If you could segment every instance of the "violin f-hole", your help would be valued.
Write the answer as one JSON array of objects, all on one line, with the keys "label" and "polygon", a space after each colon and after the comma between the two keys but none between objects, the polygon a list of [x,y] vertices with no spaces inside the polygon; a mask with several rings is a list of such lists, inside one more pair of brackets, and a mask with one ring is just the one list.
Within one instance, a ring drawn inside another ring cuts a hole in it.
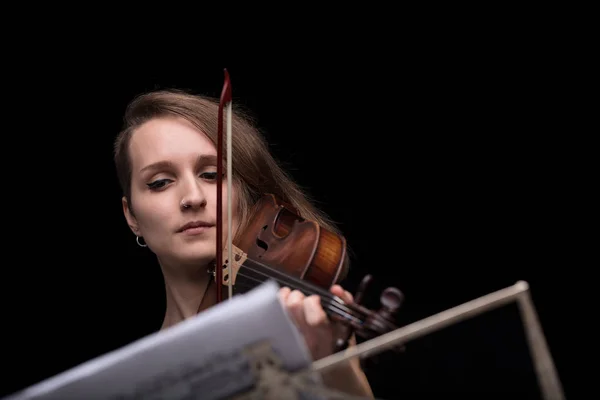
[{"label": "violin f-hole", "polygon": [[[256,245],[260,248],[264,250],[263,253],[267,251],[268,249],[268,244],[264,241],[261,239],[261,235],[258,235],[256,239]],[[266,231],[266,230],[268,227],[268,225],[264,225],[262,229],[262,232]],[[258,257],[261,257],[262,255],[263,254],[258,254]]]}]

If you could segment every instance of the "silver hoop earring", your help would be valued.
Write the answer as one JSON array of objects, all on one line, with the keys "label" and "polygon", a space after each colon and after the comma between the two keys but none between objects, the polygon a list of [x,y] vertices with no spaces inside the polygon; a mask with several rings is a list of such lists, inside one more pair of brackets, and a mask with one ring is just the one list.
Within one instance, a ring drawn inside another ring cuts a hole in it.
[{"label": "silver hoop earring", "polygon": [[136,236],[136,243],[141,247],[147,247],[147,244],[143,243],[145,244],[140,243],[140,236]]}]

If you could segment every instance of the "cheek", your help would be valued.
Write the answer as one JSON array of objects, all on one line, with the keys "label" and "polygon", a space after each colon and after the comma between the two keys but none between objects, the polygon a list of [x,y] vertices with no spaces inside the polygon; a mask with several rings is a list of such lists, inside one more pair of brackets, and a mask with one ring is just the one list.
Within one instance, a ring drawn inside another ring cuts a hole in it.
[{"label": "cheek", "polygon": [[[232,193],[231,199],[232,203],[232,222],[234,234],[235,234],[236,228],[239,222],[239,218],[238,203],[239,198],[237,194],[238,192],[234,186]],[[227,210],[228,212],[227,203],[226,185],[224,188],[222,203],[223,217],[223,225],[224,229],[227,229]],[[214,201],[212,204],[216,204],[216,196],[215,194]],[[216,208],[215,206],[214,214],[216,219]]]},{"label": "cheek", "polygon": [[[235,224],[238,222],[239,216],[239,210],[238,212],[239,206],[239,199],[238,192],[234,187],[232,191],[232,197],[231,195],[232,205],[232,218],[234,226],[235,228]],[[226,205],[226,200],[225,202],[225,207]]]},{"label": "cheek", "polygon": [[139,196],[140,201],[138,203],[136,208],[137,218],[140,228],[146,236],[151,236],[159,234],[169,229],[169,224],[172,218],[172,207],[168,198],[161,196],[150,197],[146,196]]},{"label": "cheek", "polygon": [[[234,185],[232,189],[231,197],[233,214],[235,217],[237,214],[238,198],[237,194],[238,192]],[[227,211],[228,196],[226,183],[224,182],[223,186],[222,199],[222,208],[224,213],[228,212]],[[217,203],[216,189],[213,189],[210,193],[210,198],[212,201],[208,203],[216,205]],[[215,208],[215,216],[216,214],[216,206]]]}]

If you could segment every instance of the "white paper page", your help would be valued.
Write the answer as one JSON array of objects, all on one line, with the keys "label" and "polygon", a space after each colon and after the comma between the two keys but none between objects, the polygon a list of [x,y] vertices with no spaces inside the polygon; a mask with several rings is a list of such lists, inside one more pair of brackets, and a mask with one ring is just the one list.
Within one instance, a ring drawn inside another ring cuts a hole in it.
[{"label": "white paper page", "polygon": [[89,361],[7,397],[3,400],[46,399],[165,399],[218,398],[225,390],[250,384],[253,378],[248,373],[235,372],[235,363],[230,360],[224,369],[216,370],[220,362],[219,353],[226,353],[263,339],[268,339],[283,362],[285,368],[292,371],[308,366],[311,361],[310,355],[300,334],[280,303],[277,295],[278,287],[274,282],[267,282],[251,291],[219,304],[196,316],[166,330],[152,334],[129,345]]}]

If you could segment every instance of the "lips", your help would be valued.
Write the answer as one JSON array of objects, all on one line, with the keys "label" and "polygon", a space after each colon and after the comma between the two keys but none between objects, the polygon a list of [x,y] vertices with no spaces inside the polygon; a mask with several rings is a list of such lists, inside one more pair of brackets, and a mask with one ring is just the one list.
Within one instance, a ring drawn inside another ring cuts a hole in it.
[{"label": "lips", "polygon": [[202,221],[193,221],[188,223],[187,223],[180,228],[177,232],[183,232],[189,229],[199,228],[206,227],[211,227],[215,225],[213,224]]}]

